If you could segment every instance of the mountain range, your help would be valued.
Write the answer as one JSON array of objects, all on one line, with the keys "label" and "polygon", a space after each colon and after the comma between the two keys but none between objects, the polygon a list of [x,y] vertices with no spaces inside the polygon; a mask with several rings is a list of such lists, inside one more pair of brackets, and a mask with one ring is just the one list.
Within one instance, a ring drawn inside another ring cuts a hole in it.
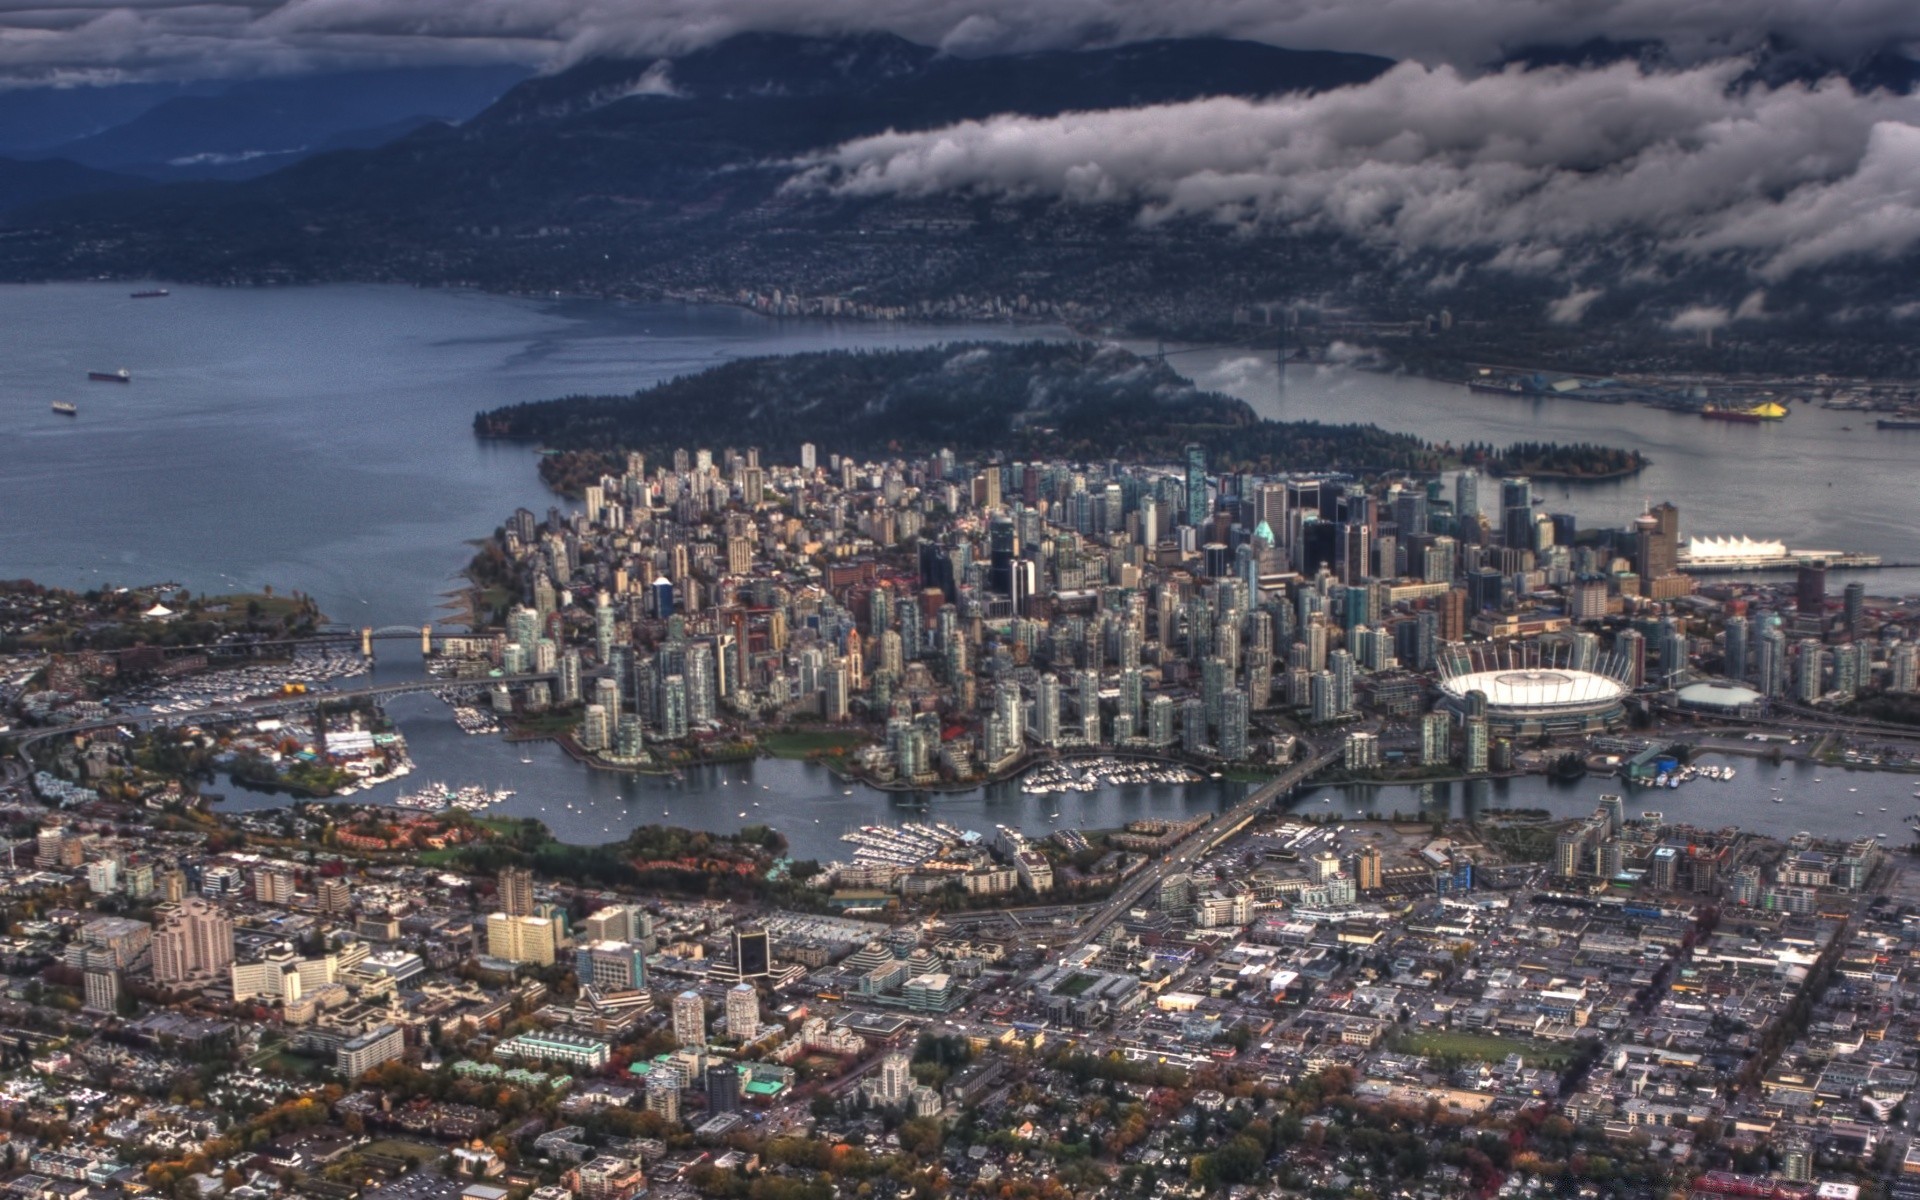
[{"label": "mountain range", "polygon": [[[1516,268],[1498,234],[1371,237],[1350,189],[1376,159],[1394,165],[1392,131],[1370,133],[1359,100],[1448,86],[1447,99],[1516,82],[1566,88],[1603,82],[1689,90],[1696,106],[1814,103],[1841,79],[1858,108],[1913,90],[1915,65],[1896,53],[1838,66],[1783,48],[1725,71],[1665,64],[1656,45],[1615,43],[1526,51],[1478,81],[1379,58],[1205,37],[964,59],[881,33],[828,38],[747,33],[674,58],[601,58],[521,81],[465,113],[393,86],[376,103],[211,105],[205,96],[173,96],[116,126],[54,148],[86,167],[56,205],[0,170],[8,236],[0,241],[0,274],[14,279],[111,275],[239,283],[347,279],[750,302],[776,310],[865,314],[1022,315],[1181,336],[1249,336],[1248,323],[1336,331],[1384,325],[1416,332],[1447,308],[1456,357],[1527,350],[1539,357],[1612,361],[1630,330],[1702,328],[1800,309],[1849,313],[1847,327],[1819,344],[1870,370],[1905,369],[1904,336],[1892,312],[1910,285],[1905,254],[1839,252],[1819,269],[1760,281],[1758,252],[1703,253],[1699,231],[1576,229]],[[1157,163],[1256,122],[1293,122],[1256,164],[1265,191],[1193,204],[1194,191],[1250,177],[1200,161],[1167,186],[1044,160],[1057,143],[1078,135],[1100,152],[1100,120],[1115,113]],[[1577,146],[1517,197],[1550,213],[1551,189],[1584,187],[1610,165]],[[1446,145],[1444,133],[1425,132],[1425,157],[1476,187],[1487,149]],[[1362,159],[1286,165],[1292,156],[1360,128]],[[1314,172],[1339,173],[1340,196],[1268,201]],[[1431,198],[1382,186],[1378,221],[1413,228],[1408,206]],[[1776,340],[1739,365],[1816,361]],[[186,169],[201,181],[128,189],[126,176],[166,177]],[[464,78],[467,99],[508,82],[482,72]],[[1681,128],[1634,151],[1645,156],[1699,133]],[[1751,206],[1791,191],[1784,185],[1735,198]],[[268,145],[305,158],[270,171]]]},{"label": "mountain range", "polygon": [[518,66],[444,66],[309,74],[295,77],[179,84],[132,83],[94,87],[33,87],[0,92],[0,155],[16,161],[68,161],[81,166],[158,181],[253,178],[329,150],[380,146],[429,123],[464,121],[482,110],[530,73]]}]

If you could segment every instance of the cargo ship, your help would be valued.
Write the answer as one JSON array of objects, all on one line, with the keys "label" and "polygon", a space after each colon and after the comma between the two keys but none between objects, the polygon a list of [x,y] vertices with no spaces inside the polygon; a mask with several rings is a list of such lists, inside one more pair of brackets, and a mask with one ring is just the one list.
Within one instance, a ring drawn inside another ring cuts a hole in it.
[{"label": "cargo ship", "polygon": [[130,383],[131,375],[128,369],[123,368],[116,371],[89,371],[87,377],[91,381],[107,382]]},{"label": "cargo ship", "polygon": [[135,291],[130,294],[131,298],[139,299],[158,298],[164,298],[170,296],[170,291],[164,287],[154,289]]},{"label": "cargo ship", "polygon": [[57,414],[71,416],[77,416],[77,405],[71,402],[63,401],[54,401],[51,405],[52,411]]},{"label": "cargo ship", "polygon": [[1884,418],[1876,420],[1876,428],[1883,430],[1920,430],[1920,417],[1910,417],[1908,418]]},{"label": "cargo ship", "polygon": [[1785,418],[1787,410],[1777,403],[1767,402],[1752,408],[1740,409],[1722,407],[1710,404],[1699,412],[1703,419],[1740,423],[1756,424]]},{"label": "cargo ship", "polygon": [[1470,392],[1482,394],[1492,394],[1512,396],[1529,396],[1532,390],[1520,380],[1507,378],[1491,379],[1481,378],[1469,380],[1466,385]]}]

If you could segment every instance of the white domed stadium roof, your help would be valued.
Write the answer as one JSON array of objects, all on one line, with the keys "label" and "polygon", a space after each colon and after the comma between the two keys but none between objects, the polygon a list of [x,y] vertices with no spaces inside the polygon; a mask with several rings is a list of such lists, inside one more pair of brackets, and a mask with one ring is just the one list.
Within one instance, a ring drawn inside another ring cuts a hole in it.
[{"label": "white domed stadium roof", "polygon": [[1717,680],[1697,682],[1681,688],[1676,695],[1677,700],[1684,705],[1696,707],[1736,709],[1759,702],[1764,698],[1760,692],[1742,684]]},{"label": "white domed stadium roof", "polygon": [[1448,695],[1462,700],[1474,690],[1485,694],[1489,708],[1495,710],[1550,709],[1571,706],[1603,705],[1619,700],[1628,690],[1622,683],[1605,675],[1570,668],[1533,668],[1529,669],[1493,670],[1454,676],[1445,680],[1441,686]]}]

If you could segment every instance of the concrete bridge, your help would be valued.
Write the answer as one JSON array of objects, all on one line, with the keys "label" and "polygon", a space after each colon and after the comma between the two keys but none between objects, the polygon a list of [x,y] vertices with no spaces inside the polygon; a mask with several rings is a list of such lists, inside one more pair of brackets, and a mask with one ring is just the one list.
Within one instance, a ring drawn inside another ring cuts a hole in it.
[{"label": "concrete bridge", "polygon": [[23,754],[29,745],[53,738],[119,728],[143,728],[262,717],[306,710],[327,704],[364,699],[379,699],[406,694],[447,690],[486,691],[497,685],[518,686],[536,682],[556,682],[554,673],[531,673],[478,679],[444,680],[429,677],[410,681],[337,690],[317,690],[294,696],[270,696],[182,713],[130,713],[88,722],[16,731],[16,744]]},{"label": "concrete bridge", "polygon": [[1342,756],[1342,742],[1338,740],[1324,748],[1304,741],[1309,757],[1288,768],[1284,773],[1255,789],[1234,807],[1218,815],[1191,836],[1177,850],[1164,856],[1156,865],[1143,870],[1125,884],[1081,926],[1076,935],[1061,948],[1061,957],[1073,954],[1093,942],[1108,927],[1138,903],[1170,873],[1183,871],[1244,829],[1273,804],[1322,769]]},{"label": "concrete bridge", "polygon": [[228,640],[208,643],[126,647],[95,650],[91,652],[106,655],[124,654],[134,650],[157,649],[167,654],[194,653],[232,653],[263,649],[292,648],[357,642],[362,656],[374,657],[374,642],[418,639],[422,657],[432,654],[434,633],[431,623],[417,626],[352,627],[332,627],[297,637]]}]

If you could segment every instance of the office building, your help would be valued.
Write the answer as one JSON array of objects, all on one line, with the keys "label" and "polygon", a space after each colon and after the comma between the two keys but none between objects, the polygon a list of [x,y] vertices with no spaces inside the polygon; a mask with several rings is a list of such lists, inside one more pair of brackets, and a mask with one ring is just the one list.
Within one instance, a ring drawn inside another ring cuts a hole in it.
[{"label": "office building", "polygon": [[770,941],[766,929],[736,926],[732,933],[732,945],[734,965],[738,977],[744,981],[767,976],[771,970]]},{"label": "office building", "polygon": [[509,866],[501,869],[497,882],[499,912],[508,916],[530,916],[534,910],[533,879],[531,869]]},{"label": "office building", "polygon": [[911,1057],[903,1051],[891,1051],[883,1058],[873,1090],[873,1096],[876,1103],[889,1108],[904,1106],[912,1086]]},{"label": "office building", "polygon": [[347,1040],[336,1049],[335,1069],[350,1081],[356,1080],[384,1063],[402,1057],[405,1047],[403,1033],[396,1025],[384,1024]]},{"label": "office building", "polygon": [[152,938],[155,982],[163,986],[215,981],[225,975],[233,960],[233,921],[224,911],[200,898],[189,897],[175,904],[163,905],[156,913],[158,924]]},{"label": "office building", "polygon": [[122,992],[120,971],[112,967],[90,967],[84,973],[84,985],[85,1007],[95,1012],[109,1014],[118,1013]]},{"label": "office building", "polygon": [[1823,683],[1825,653],[1820,642],[1816,638],[1808,637],[1800,641],[1797,668],[1795,697],[1801,704],[1810,705],[1817,703],[1824,693]]},{"label": "office building", "polygon": [[1794,632],[1801,637],[1820,637],[1826,632],[1826,586],[1827,568],[1824,560],[1798,567],[1796,585],[1796,616]]},{"label": "office building", "polygon": [[1737,614],[1727,619],[1724,630],[1723,657],[1723,675],[1730,679],[1743,680],[1748,677],[1750,669],[1748,653],[1750,626],[1746,617]]},{"label": "office building", "polygon": [[1452,719],[1450,714],[1444,711],[1436,711],[1423,715],[1421,722],[1421,766],[1447,765],[1452,759]]},{"label": "office building", "polygon": [[575,949],[575,964],[576,974],[582,986],[591,986],[602,991],[627,991],[646,987],[645,951],[640,945],[624,940],[601,939],[582,943]]},{"label": "office building", "polygon": [[741,1104],[740,1100],[741,1080],[739,1068],[731,1064],[714,1064],[707,1067],[704,1074],[704,1081],[709,1113],[717,1115],[739,1111]]},{"label": "office building", "polygon": [[689,989],[681,992],[674,997],[671,1008],[671,1017],[673,1036],[682,1046],[705,1046],[707,1041],[704,1001],[697,991]]},{"label": "office building", "polygon": [[315,889],[317,905],[321,912],[330,915],[336,915],[348,912],[351,907],[351,897],[348,881],[340,877],[320,879]]},{"label": "office building", "polygon": [[1186,524],[1195,527],[1202,525],[1210,513],[1207,490],[1206,452],[1203,446],[1190,443],[1185,449]]},{"label": "office building", "polygon": [[525,1032],[501,1042],[493,1049],[493,1057],[507,1061],[522,1061],[556,1065],[573,1070],[593,1070],[605,1066],[611,1056],[611,1044],[599,1038],[565,1031],[540,1029]]},{"label": "office building", "polygon": [[513,916],[503,913],[489,914],[486,925],[488,955],[510,962],[549,965],[555,962],[561,938],[555,921],[545,917]]},{"label": "office building", "polygon": [[728,1035],[736,1041],[750,1041],[756,1036],[760,1027],[760,1011],[759,994],[753,985],[743,982],[729,989],[726,996],[725,1013]]}]

